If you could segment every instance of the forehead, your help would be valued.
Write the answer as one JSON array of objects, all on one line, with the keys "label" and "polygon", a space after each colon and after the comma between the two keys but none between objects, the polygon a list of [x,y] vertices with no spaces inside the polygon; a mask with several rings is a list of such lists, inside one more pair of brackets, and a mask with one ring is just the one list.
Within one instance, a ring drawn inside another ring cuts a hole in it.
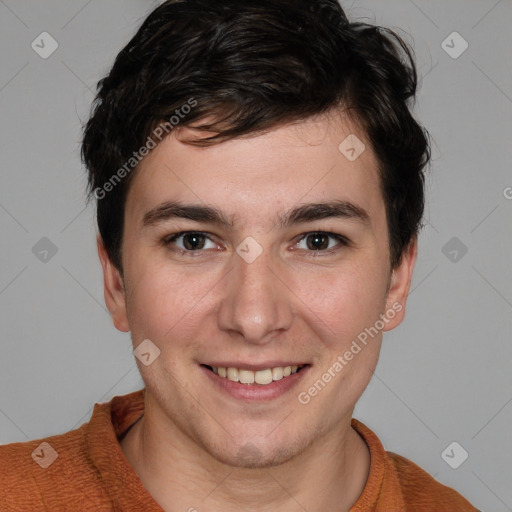
[{"label": "forehead", "polygon": [[225,212],[227,221],[234,224],[240,222],[246,225],[266,218],[268,222],[275,222],[282,212],[297,204],[338,200],[350,202],[367,211],[382,210],[382,199],[377,161],[365,136],[356,124],[341,116],[326,115],[275,128],[267,132],[234,139],[208,146],[198,146],[183,142],[191,137],[205,136],[190,128],[178,129],[166,138],[140,163],[130,186],[126,204],[127,213],[141,219],[148,210],[169,201],[211,205]]}]

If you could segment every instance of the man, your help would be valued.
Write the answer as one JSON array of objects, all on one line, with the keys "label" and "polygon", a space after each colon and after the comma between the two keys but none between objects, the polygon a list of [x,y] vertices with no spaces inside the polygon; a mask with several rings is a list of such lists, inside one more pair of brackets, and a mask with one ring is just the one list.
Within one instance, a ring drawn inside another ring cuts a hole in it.
[{"label": "man", "polygon": [[238,510],[307,511],[476,511],[455,490],[442,486],[408,459],[386,452],[373,432],[352,417],[354,406],[366,387],[377,364],[383,333],[402,322],[417,250],[416,240],[423,210],[423,171],[430,158],[427,135],[408,110],[416,90],[416,70],[408,47],[391,31],[349,21],[335,0],[220,0],[167,1],[153,12],[117,58],[110,73],[100,82],[95,108],[85,129],[82,154],[89,173],[90,192],[97,199],[98,250],[104,274],[105,299],[116,329],[130,333],[145,389],[96,406],[90,421],[75,431],[27,443],[17,443],[1,447],[2,510],[231,511]]}]

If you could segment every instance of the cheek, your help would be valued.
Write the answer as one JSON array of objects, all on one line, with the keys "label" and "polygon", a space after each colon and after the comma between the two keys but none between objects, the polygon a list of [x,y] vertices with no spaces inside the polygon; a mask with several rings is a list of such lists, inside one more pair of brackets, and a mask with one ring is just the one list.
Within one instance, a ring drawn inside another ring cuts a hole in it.
[{"label": "cheek", "polygon": [[173,339],[173,345],[181,339],[187,339],[187,331],[198,329],[201,325],[197,318],[203,311],[209,295],[213,295],[215,284],[219,277],[208,272],[191,272],[179,267],[174,268],[164,262],[138,266],[139,272],[133,274],[129,291],[128,310],[128,316],[134,342],[147,338],[151,339],[163,349],[169,339]]},{"label": "cheek", "polygon": [[310,325],[317,325],[322,332],[320,336],[333,349],[351,342],[360,332],[375,324],[385,307],[385,296],[387,281],[380,265],[352,265],[346,268],[342,267],[314,275],[307,275],[297,282],[297,295],[300,299],[299,303],[303,304],[303,314],[308,316]]}]

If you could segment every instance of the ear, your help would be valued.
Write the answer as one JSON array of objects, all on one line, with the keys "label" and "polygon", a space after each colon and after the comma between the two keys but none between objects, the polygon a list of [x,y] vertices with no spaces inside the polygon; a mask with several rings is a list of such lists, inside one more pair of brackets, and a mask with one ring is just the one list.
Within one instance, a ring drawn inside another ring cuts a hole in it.
[{"label": "ear", "polygon": [[104,295],[106,306],[111,314],[114,325],[117,329],[123,332],[129,332],[130,330],[127,316],[126,305],[126,299],[124,285],[122,277],[119,271],[112,263],[104,246],[101,236],[97,235],[97,246],[99,258],[103,269],[104,285]]},{"label": "ear", "polygon": [[386,331],[392,330],[402,322],[405,315],[406,303],[410,288],[414,266],[417,258],[417,240],[415,237],[411,242],[403,254],[400,262],[397,267],[393,270],[386,300],[386,312],[384,313],[388,320],[383,330]]}]

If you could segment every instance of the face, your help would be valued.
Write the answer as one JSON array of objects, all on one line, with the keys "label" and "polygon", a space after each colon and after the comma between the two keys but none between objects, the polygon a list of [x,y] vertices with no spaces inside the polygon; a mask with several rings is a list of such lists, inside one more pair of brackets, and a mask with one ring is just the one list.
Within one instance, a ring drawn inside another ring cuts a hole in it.
[{"label": "face", "polygon": [[[349,428],[353,408],[370,380],[380,350],[382,331],[392,329],[402,321],[415,255],[415,243],[404,255],[400,265],[391,272],[385,207],[379,184],[377,161],[363,133],[348,120],[330,115],[274,129],[266,134],[232,140],[204,148],[184,143],[183,138],[199,135],[189,128],[175,131],[142,161],[132,181],[126,203],[122,249],[123,277],[111,264],[99,242],[100,257],[104,268],[106,301],[117,329],[131,332],[134,348],[147,339],[159,355],[148,366],[136,360],[146,386],[148,415],[170,431],[179,431],[215,459],[236,466],[268,466],[286,461],[310,447]],[[351,133],[367,144],[360,156],[351,162],[337,147]]]}]

